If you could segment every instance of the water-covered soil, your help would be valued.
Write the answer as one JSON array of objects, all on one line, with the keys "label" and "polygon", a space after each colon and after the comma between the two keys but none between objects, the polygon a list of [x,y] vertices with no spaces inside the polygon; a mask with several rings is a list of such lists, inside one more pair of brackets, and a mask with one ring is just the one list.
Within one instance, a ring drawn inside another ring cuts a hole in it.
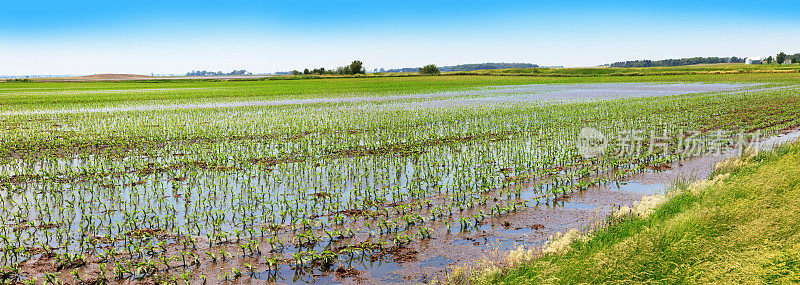
[{"label": "water-covered soil", "polygon": [[[537,205],[502,217],[489,220],[477,230],[468,233],[439,235],[427,243],[418,245],[416,259],[402,264],[387,276],[378,276],[376,281],[388,282],[393,281],[401,281],[409,283],[423,282],[431,278],[444,276],[450,266],[463,267],[482,259],[494,260],[503,256],[520,245],[528,247],[541,247],[548,237],[558,232],[563,233],[570,229],[588,230],[595,226],[614,210],[624,205],[632,206],[644,196],[662,193],[675,182],[682,179],[689,180],[705,179],[710,175],[718,162],[738,154],[736,150],[729,149],[720,154],[710,154],[688,159],[632,175],[621,182],[616,182],[582,191],[553,203]],[[754,145],[757,150],[767,150],[775,146],[800,138],[800,129],[789,129],[778,135],[767,138]],[[364,274],[374,278],[373,274]],[[439,261],[432,264],[430,260]]]},{"label": "water-covered soil", "polygon": [[[228,131],[241,129],[239,122],[229,124],[211,140],[191,139],[150,149],[151,153],[137,153],[138,147],[114,157],[58,156],[39,161],[37,156],[16,159],[18,165],[6,165],[9,191],[3,193],[3,210],[9,215],[5,221],[8,249],[3,259],[21,262],[23,277],[41,276],[41,272],[60,272],[62,280],[70,283],[72,269],[83,278],[120,276],[113,282],[130,283],[159,278],[182,278],[221,283],[232,280],[241,283],[418,283],[445,276],[449,270],[485,259],[498,259],[519,246],[538,247],[552,234],[574,228],[590,230],[618,207],[638,202],[642,197],[663,191],[676,180],[708,177],[715,162],[732,154],[709,155],[669,163],[671,156],[609,162],[585,160],[560,148],[575,141],[560,130],[579,123],[591,124],[591,117],[583,117],[554,127],[556,143],[546,144],[534,126],[523,128],[532,135],[519,138],[520,130],[491,133],[472,132],[453,136],[424,136],[411,142],[400,139],[388,145],[380,130],[362,131],[358,125],[340,132],[354,136],[359,146],[351,148],[320,147],[334,137],[312,132],[291,133],[286,139],[252,136],[228,137]],[[396,96],[145,106],[34,112],[76,113],[137,110],[192,109],[395,100],[388,105],[409,108],[522,102],[600,100],[714,92],[747,92],[760,87],[746,84],[624,84],[529,85],[485,88],[477,91]],[[798,130],[786,130],[782,135],[763,140],[761,148],[800,136]],[[462,128],[466,121],[413,124],[413,128],[435,130],[449,123]],[[630,170],[621,180],[614,176],[597,186],[588,187],[608,175],[612,168]],[[69,261],[53,252],[85,253],[87,260]],[[567,158],[541,165],[530,165],[532,156]],[[291,146],[292,151],[273,157],[280,145],[269,139]],[[199,160],[198,156],[218,152],[219,160]],[[147,134],[158,138],[161,126],[155,123]],[[508,119],[485,125],[491,128],[508,123]],[[765,128],[777,124],[768,120],[754,128]],[[379,141],[369,149],[362,144],[371,140]],[[781,117],[778,109],[762,112]],[[517,114],[529,125],[530,116]],[[642,120],[635,114],[621,119]],[[312,155],[295,155],[307,148]],[[25,154],[37,153],[36,148],[28,148]],[[516,150],[521,155],[502,157]],[[36,240],[22,248],[26,240]],[[703,113],[716,115],[725,111]],[[249,157],[241,153],[262,155]]]},{"label": "water-covered soil", "polygon": [[[439,107],[450,106],[454,104],[464,105],[477,104],[544,101],[553,102],[648,97],[739,90],[755,84],[691,83],[595,83],[593,84],[540,84],[486,87],[475,90],[419,94],[407,94],[372,96],[366,96],[280,100],[222,101],[173,104],[168,103],[94,108],[69,108],[50,110],[17,111],[5,113],[48,114],[137,111],[195,109],[308,104],[347,102],[374,102],[404,100],[413,100],[400,105],[412,107],[417,106]],[[104,90],[86,90],[68,91],[74,93],[103,95],[130,92],[130,90]],[[172,90],[167,88],[135,90],[135,92],[155,92],[186,91],[186,88]],[[39,90],[34,91],[21,91],[21,95],[38,96],[49,93]],[[189,88],[196,91],[203,88]]]}]

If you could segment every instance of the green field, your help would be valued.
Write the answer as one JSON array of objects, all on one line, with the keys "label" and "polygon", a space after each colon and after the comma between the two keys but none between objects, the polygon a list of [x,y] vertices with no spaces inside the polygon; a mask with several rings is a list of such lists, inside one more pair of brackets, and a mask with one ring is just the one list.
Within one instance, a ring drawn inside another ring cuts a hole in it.
[{"label": "green field", "polygon": [[[400,255],[414,251],[424,256],[424,244],[480,231],[490,223],[515,216],[518,211],[547,203],[691,156],[680,149],[684,131],[695,131],[698,152],[731,145],[714,139],[718,131],[742,132],[743,138],[771,135],[800,125],[800,73],[779,71],[708,74],[705,67],[696,67],[693,74],[630,76],[504,76],[470,75],[299,79],[276,79],[249,81],[89,82],[0,82],[0,216],[6,217],[0,235],[2,268],[0,279],[16,282],[25,280],[87,282],[244,280],[318,282],[317,275],[347,279],[351,269],[367,276],[374,261],[408,262]],[[607,153],[593,157],[580,156],[577,135],[585,127],[593,127],[612,138]],[[633,92],[631,96],[580,100],[521,100],[530,96],[547,96],[576,88],[595,88],[593,92]],[[521,268],[507,282],[538,278]],[[262,101],[340,98],[336,100],[267,104]],[[622,142],[622,133],[636,129],[643,138]],[[627,152],[655,147],[654,140],[667,146],[655,151]],[[504,93],[497,91],[512,85],[527,85]],[[691,90],[680,93],[664,93],[672,88]],[[650,88],[662,93],[635,93]],[[672,137],[654,138],[666,132]],[[439,92],[434,96],[413,96]]]}]

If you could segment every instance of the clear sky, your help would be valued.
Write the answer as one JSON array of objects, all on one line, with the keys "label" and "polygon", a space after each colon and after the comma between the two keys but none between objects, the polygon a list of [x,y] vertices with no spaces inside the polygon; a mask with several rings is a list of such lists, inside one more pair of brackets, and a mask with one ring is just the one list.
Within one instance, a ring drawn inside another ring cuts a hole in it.
[{"label": "clear sky", "polygon": [[468,63],[495,62],[527,62],[542,65],[591,66],[623,60],[676,58],[699,56],[769,56],[781,51],[800,53],[800,9],[795,1],[705,1],[701,0],[645,1],[516,1],[498,0],[418,1],[292,0],[270,1],[195,1],[147,0],[59,1],[38,0],[34,1],[0,1],[0,75],[130,73],[183,73],[193,70],[230,71],[237,68],[259,73],[318,67],[334,68],[359,58],[368,69],[410,67],[433,63],[441,66]]}]

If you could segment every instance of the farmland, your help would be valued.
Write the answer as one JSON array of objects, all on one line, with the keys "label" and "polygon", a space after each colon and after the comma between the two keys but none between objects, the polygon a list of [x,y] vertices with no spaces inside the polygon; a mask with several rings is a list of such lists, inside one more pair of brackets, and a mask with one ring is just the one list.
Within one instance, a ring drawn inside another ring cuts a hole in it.
[{"label": "farmland", "polygon": [[[244,81],[0,82],[0,212],[4,226],[0,232],[1,278],[8,281],[65,282],[244,282],[421,282],[440,275],[447,265],[469,263],[469,258],[440,251],[450,248],[493,246],[505,251],[517,248],[516,240],[527,246],[537,246],[548,234],[575,225],[577,217],[568,214],[578,195],[625,181],[638,174],[658,172],[715,149],[736,147],[738,142],[768,137],[800,126],[800,75],[797,70],[760,72],[740,69],[716,74],[700,66],[680,74],[649,69],[638,75],[547,76],[479,75],[282,79]],[[588,126],[610,138],[606,151],[596,156],[581,155],[578,135]],[[422,271],[421,267],[434,268],[429,275],[409,277],[394,271]],[[497,238],[514,230],[525,238]],[[608,202],[597,215],[608,215],[614,206]],[[629,203],[641,196],[627,196],[618,203]],[[535,222],[524,217],[549,217]]]}]

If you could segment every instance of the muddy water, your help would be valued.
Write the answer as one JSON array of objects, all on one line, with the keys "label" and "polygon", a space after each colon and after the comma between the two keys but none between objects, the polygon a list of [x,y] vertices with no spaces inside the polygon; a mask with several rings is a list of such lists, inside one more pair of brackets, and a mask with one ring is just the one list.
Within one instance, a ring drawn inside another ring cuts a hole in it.
[{"label": "muddy water", "polygon": [[[450,105],[455,104],[461,105],[515,102],[558,102],[576,100],[597,100],[662,96],[724,91],[737,91],[756,84],[721,84],[699,83],[598,83],[596,84],[543,84],[521,85],[487,87],[469,91],[446,92],[417,94],[406,94],[382,96],[370,96],[339,98],[323,98],[268,101],[259,100],[255,101],[203,102],[184,104],[163,104],[93,108],[17,111],[2,113],[0,115],[29,114],[67,114],[111,112],[198,109],[262,106],[270,106],[349,102],[374,102],[400,100],[425,99],[438,99],[427,102],[400,103],[405,107]],[[121,90],[92,90],[77,92],[102,94],[109,93],[116,93]],[[37,96],[45,92],[36,91]]]},{"label": "muddy water", "polygon": [[[572,228],[583,230],[590,228],[620,206],[626,205],[631,206],[644,196],[662,193],[673,183],[680,179],[694,180],[708,178],[717,162],[737,155],[736,150],[729,150],[720,154],[711,154],[673,163],[669,169],[660,171],[648,171],[633,175],[623,182],[614,183],[573,194],[568,199],[533,206],[502,217],[489,219],[479,229],[467,233],[437,234],[431,239],[416,245],[417,259],[399,264],[390,262],[386,265],[397,269],[391,271],[381,270],[371,270],[357,278],[338,279],[335,281],[347,284],[355,284],[364,282],[375,283],[418,283],[428,281],[435,277],[442,277],[455,267],[463,267],[472,265],[481,260],[499,261],[510,251],[520,246],[531,247],[540,247],[552,235],[557,232],[564,232]],[[793,129],[761,141],[754,146],[761,151],[767,150],[784,143],[800,139],[800,129]]]}]

